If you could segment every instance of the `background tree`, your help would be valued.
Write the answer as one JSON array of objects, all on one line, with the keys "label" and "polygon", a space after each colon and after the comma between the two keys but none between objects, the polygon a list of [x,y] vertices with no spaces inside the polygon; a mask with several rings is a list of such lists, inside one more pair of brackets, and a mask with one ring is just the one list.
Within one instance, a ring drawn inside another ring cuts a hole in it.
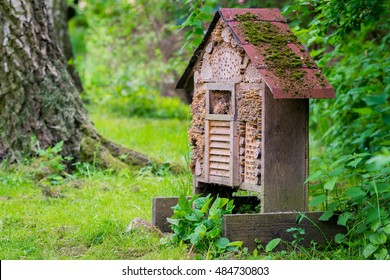
[{"label": "background tree", "polygon": [[49,20],[48,10],[45,2],[38,0],[29,1],[25,0],[0,0],[0,9],[0,64],[0,160],[7,159],[11,161],[21,160],[26,156],[33,155],[37,149],[44,149],[63,140],[63,155],[86,161],[91,161],[104,166],[123,166],[124,164],[117,156],[124,155],[120,158],[127,163],[142,164],[147,164],[149,159],[140,154],[111,142],[99,134],[89,120],[81,101],[80,94],[74,84],[67,70],[67,64],[55,38],[52,26]]}]

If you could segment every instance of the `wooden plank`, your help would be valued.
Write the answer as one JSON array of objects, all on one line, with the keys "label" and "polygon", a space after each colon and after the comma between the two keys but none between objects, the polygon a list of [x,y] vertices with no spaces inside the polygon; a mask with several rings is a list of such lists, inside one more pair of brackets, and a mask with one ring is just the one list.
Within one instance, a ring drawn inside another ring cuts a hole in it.
[{"label": "wooden plank", "polygon": [[204,166],[205,178],[207,182],[209,178],[209,156],[210,156],[209,152],[210,134],[209,136],[210,130],[209,121],[207,120],[205,120],[205,149],[204,162]]},{"label": "wooden plank", "polygon": [[235,118],[231,115],[219,114],[206,114],[205,118],[206,120],[223,121],[230,121],[234,119]]},{"label": "wooden plank", "polygon": [[[320,244],[326,243],[326,240],[333,241],[334,237],[337,233],[345,233],[345,228],[341,226],[337,225],[337,217],[333,217],[330,221],[326,222],[319,221],[318,219],[322,214],[322,212],[309,212],[303,213],[311,220],[322,230],[320,231],[307,219],[303,219],[300,225],[296,225],[296,219],[298,214],[290,212],[291,213],[276,213],[254,214],[247,214],[223,215],[223,236],[232,241],[238,240],[243,241],[243,246],[247,247],[251,250],[255,249],[257,245],[255,240],[259,240],[264,247],[271,240],[275,238],[280,238],[285,241],[290,242],[293,240],[292,234],[285,231],[293,227],[301,227],[305,229],[304,241],[302,243],[303,246],[309,246],[312,240]],[[322,231],[327,239],[324,238],[321,232]]]},{"label": "wooden plank", "polygon": [[226,127],[211,127],[210,133],[213,134],[229,135],[230,131],[230,128]]},{"label": "wooden plank", "polygon": [[230,165],[225,163],[219,163],[210,161],[210,169],[214,169],[225,170],[229,171],[230,169]]},{"label": "wooden plank", "polygon": [[250,191],[259,192],[260,188],[260,186],[259,185],[244,183],[243,182],[240,186],[240,189]]},{"label": "wooden plank", "polygon": [[230,151],[228,149],[224,149],[210,148],[210,152],[209,150],[210,155],[223,155],[230,156]]},{"label": "wooden plank", "polygon": [[226,177],[217,175],[210,175],[209,180],[209,182],[216,183],[214,184],[226,185],[224,186],[222,186],[222,188],[226,188],[226,186],[231,186],[230,185],[230,179],[228,175]]},{"label": "wooden plank", "polygon": [[226,121],[210,121],[210,126],[213,127],[228,127],[229,129],[230,125],[230,122]]},{"label": "wooden plank", "polygon": [[211,155],[210,158],[210,163],[211,161],[214,162],[218,162],[229,163],[230,161],[230,157],[226,156],[215,155]]},{"label": "wooden plank", "polygon": [[211,135],[210,138],[211,141],[215,141],[230,142],[230,138],[229,135]]},{"label": "wooden plank", "polygon": [[174,206],[178,203],[178,197],[155,197],[152,202],[153,204],[152,209],[152,225],[157,227],[163,232],[171,232],[170,224],[167,222],[166,218],[171,217],[173,214],[173,209],[170,208]]},{"label": "wooden plank", "polygon": [[220,90],[233,91],[234,89],[234,84],[224,83],[207,83],[206,86],[207,89],[210,90]]},{"label": "wooden plank", "polygon": [[218,176],[225,177],[229,178],[229,171],[228,171],[213,169],[210,168],[209,174],[214,176]]},{"label": "wooden plank", "polygon": [[230,144],[227,142],[216,142],[212,141],[210,144],[210,147],[213,148],[217,148],[228,149],[230,148]]},{"label": "wooden plank", "polygon": [[285,212],[297,210],[304,211],[307,209],[307,190],[304,183],[307,176],[308,164],[308,152],[307,148],[308,136],[308,115],[309,103],[308,99],[274,99],[274,98],[268,87],[266,87],[263,102],[263,119],[262,138],[263,142],[261,156],[261,174],[262,186],[261,190],[262,210],[263,213],[276,212]]}]

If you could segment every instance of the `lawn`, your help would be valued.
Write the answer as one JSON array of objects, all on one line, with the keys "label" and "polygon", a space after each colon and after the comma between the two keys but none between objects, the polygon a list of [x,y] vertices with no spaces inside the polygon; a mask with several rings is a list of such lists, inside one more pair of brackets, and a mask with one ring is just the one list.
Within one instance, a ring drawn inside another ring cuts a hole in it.
[{"label": "lawn", "polygon": [[[50,191],[48,192],[47,182],[34,180],[30,174],[25,173],[32,169],[27,166],[12,168],[3,166],[0,170],[0,259],[188,259],[186,246],[171,246],[160,244],[160,237],[152,232],[138,230],[127,233],[126,228],[133,219],[137,217],[151,221],[152,197],[159,196],[188,195],[191,191],[191,177],[188,172],[174,175],[162,169],[161,176],[154,175],[149,168],[139,170],[129,169],[118,172],[107,170],[97,170],[93,166],[81,165],[80,172],[50,186]],[[96,115],[90,115],[100,132],[119,143],[166,162],[176,162],[186,168],[189,150],[187,144],[187,122],[175,120],[153,120],[118,118],[107,115]]]}]

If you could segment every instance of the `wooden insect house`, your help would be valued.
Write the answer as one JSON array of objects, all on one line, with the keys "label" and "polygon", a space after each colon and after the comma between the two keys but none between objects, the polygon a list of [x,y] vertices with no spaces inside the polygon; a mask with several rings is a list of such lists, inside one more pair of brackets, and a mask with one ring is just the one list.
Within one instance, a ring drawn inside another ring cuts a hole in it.
[{"label": "wooden insect house", "polygon": [[308,173],[308,132],[309,98],[335,98],[334,91],[305,49],[290,29],[278,9],[220,9],[216,14],[202,42],[195,52],[177,85],[178,88],[193,87],[194,93],[192,105],[193,121],[189,133],[190,141],[193,146],[193,160],[191,166],[194,176],[195,193],[212,192],[212,188],[226,187],[235,190],[248,190],[260,193],[262,212],[271,212],[297,210],[305,210],[307,204],[304,183]]},{"label": "wooden insect house", "polygon": [[[192,104],[192,126],[189,131],[190,142],[193,147],[193,156],[191,166],[194,179],[194,193],[210,194],[233,198],[238,203],[260,204],[262,213],[223,215],[223,235],[231,240],[243,240],[246,247],[255,248],[255,239],[265,242],[277,237],[287,241],[286,228],[296,226],[296,211],[307,211],[307,188],[304,183],[308,173],[308,132],[309,98],[335,98],[334,91],[308,53],[288,26],[286,21],[277,9],[220,9],[215,15],[200,45],[196,50],[178,83],[177,88],[192,88],[194,93]],[[173,214],[171,207],[177,203],[177,198],[155,198],[153,205],[153,223],[163,230],[170,231],[165,219]],[[319,242],[326,240],[310,222],[304,224],[307,240],[315,240]],[[321,222],[318,226],[326,236],[331,237],[342,230],[334,222],[330,223]],[[257,195],[242,197],[231,195],[238,190],[248,190]],[[321,216],[321,212],[305,212],[306,216],[315,221]]]}]

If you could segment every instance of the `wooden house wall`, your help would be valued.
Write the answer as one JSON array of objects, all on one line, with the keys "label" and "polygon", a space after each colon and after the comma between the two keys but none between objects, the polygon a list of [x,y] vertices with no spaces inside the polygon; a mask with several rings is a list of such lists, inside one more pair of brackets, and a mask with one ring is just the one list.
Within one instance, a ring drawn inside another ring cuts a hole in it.
[{"label": "wooden house wall", "polygon": [[257,70],[249,60],[243,49],[239,46],[224,22],[220,19],[211,35],[209,41],[194,69],[194,94],[193,101],[191,106],[193,115],[192,126],[189,131],[190,142],[193,147],[193,156],[191,166],[192,171],[195,177],[200,179],[205,177],[204,170],[205,142],[205,115],[210,112],[206,112],[206,84],[211,83],[222,83],[235,85],[236,90],[235,94],[236,114],[237,127],[239,136],[239,164],[241,188],[256,191],[260,191],[259,187],[261,180],[262,106],[262,97],[264,93],[264,84]]}]

